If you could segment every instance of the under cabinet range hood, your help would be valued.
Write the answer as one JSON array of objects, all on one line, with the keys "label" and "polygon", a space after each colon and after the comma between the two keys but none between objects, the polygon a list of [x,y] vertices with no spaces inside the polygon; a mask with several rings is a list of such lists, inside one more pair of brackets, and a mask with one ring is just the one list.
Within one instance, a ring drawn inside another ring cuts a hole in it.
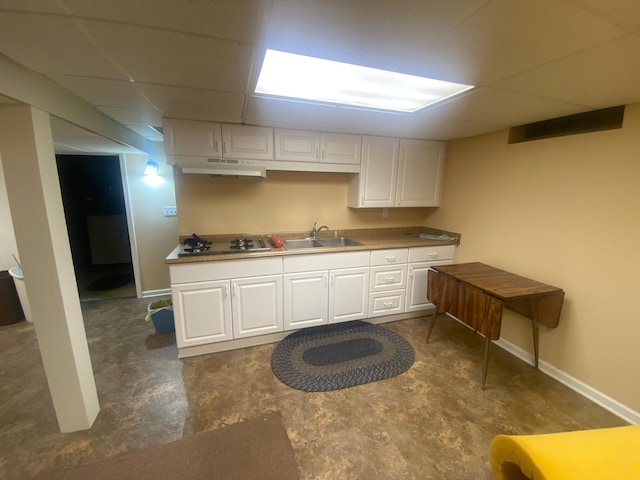
[{"label": "under cabinet range hood", "polygon": [[218,158],[191,156],[174,156],[175,165],[181,169],[182,173],[187,174],[199,174],[240,177],[265,178],[267,165],[265,161],[236,159]]}]

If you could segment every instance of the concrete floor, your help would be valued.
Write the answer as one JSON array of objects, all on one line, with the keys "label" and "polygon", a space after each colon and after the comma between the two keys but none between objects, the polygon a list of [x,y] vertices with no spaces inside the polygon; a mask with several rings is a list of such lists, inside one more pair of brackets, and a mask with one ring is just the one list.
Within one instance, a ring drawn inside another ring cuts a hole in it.
[{"label": "concrete floor", "polygon": [[27,479],[39,472],[92,462],[124,452],[167,443],[201,431],[219,428],[270,411],[281,412],[303,479],[491,479],[488,459],[490,442],[497,433],[526,434],[625,425],[622,420],[495,346],[492,351],[486,391],[479,384],[484,340],[450,318],[441,316],[430,343],[426,345],[427,319],[418,318],[384,325],[405,337],[415,348],[416,360],[411,369],[398,377],[334,392],[308,393],[289,388],[276,379],[270,371],[270,357],[274,344],[178,360],[174,335],[156,335],[143,318],[149,299],[93,300],[82,305],[101,407],[100,414],[91,430],[67,434],[59,433],[32,324],[22,323],[0,327],[0,479]]}]

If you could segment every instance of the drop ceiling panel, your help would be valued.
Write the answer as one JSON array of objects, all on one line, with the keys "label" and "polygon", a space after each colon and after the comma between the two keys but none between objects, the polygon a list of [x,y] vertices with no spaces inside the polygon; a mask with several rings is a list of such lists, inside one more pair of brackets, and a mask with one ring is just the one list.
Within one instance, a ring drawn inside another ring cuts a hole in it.
[{"label": "drop ceiling panel", "polygon": [[99,107],[104,106],[128,108],[137,108],[145,110],[155,110],[153,104],[141,93],[136,84],[128,81],[58,75],[54,75],[50,77],[57,83],[68,89],[92,104]]},{"label": "drop ceiling panel", "polygon": [[435,0],[427,2],[423,0],[399,1],[356,1],[346,2],[302,0],[294,2],[283,0],[275,0],[265,40],[265,47],[352,63],[416,74],[424,73],[425,65],[420,60],[423,51],[433,39],[459,23],[486,4],[488,0]]},{"label": "drop ceiling panel", "polygon": [[131,75],[135,81],[166,85],[201,88],[230,92],[245,92],[254,48],[231,41],[224,41],[198,36],[150,28],[85,20],[80,20],[82,25],[105,53]]},{"label": "drop ceiling panel", "polygon": [[515,90],[549,98],[554,98],[585,105],[595,109],[622,104],[640,102],[640,89],[637,84],[640,77],[640,64],[637,59],[640,49],[640,36],[629,36],[625,38],[585,51],[579,54],[538,68],[499,83],[498,86],[505,89]]},{"label": "drop ceiling panel", "polygon": [[495,0],[487,6],[440,38],[425,54],[425,61],[437,65],[443,79],[484,86],[529,69],[624,35],[624,31],[572,6],[556,0],[537,0],[533,2],[518,2],[511,0]]},{"label": "drop ceiling panel", "polygon": [[213,1],[191,0],[113,0],[107,1],[63,0],[65,4],[73,14],[89,18],[102,19],[117,22],[151,26],[214,37],[231,39],[239,42],[254,43],[263,14],[263,2],[254,0],[217,0]]},{"label": "drop ceiling panel", "polygon": [[1,12],[0,17],[0,48],[2,53],[23,65],[37,72],[48,74],[59,74],[80,75],[119,79],[126,78],[94,45],[72,19],[47,15]]},{"label": "drop ceiling panel", "polygon": [[586,111],[587,107],[509,91],[490,88],[479,88],[466,95],[461,96],[449,102],[434,107],[429,111],[434,115],[441,116],[453,119],[463,119],[475,122],[491,123],[495,125],[513,126]]},{"label": "drop ceiling panel", "polygon": [[37,12],[59,14],[66,14],[67,10],[60,2],[48,0],[0,0],[0,8],[4,9],[21,11],[34,13]]},{"label": "drop ceiling panel", "polygon": [[113,107],[99,107],[98,109],[116,121],[127,126],[136,125],[142,126],[147,125],[151,125],[160,126],[162,123],[160,113],[156,111],[136,109]]},{"label": "drop ceiling panel", "polygon": [[[328,132],[345,132],[357,134],[396,136],[407,138],[422,138],[447,140],[455,137],[450,135],[458,135],[462,137],[476,135],[503,128],[503,126],[481,122],[471,122],[463,120],[443,118],[430,112],[419,112],[412,114],[402,114],[375,112],[362,110],[309,104],[257,97],[250,97],[247,112],[247,122],[262,125],[270,125],[285,128],[311,129]],[[447,128],[453,133],[448,135]]]},{"label": "drop ceiling panel", "polygon": [[204,120],[237,123],[242,122],[242,114],[244,95],[235,93],[224,93],[204,90],[144,84],[137,85],[142,92],[158,109],[163,117],[170,117],[199,120]]}]

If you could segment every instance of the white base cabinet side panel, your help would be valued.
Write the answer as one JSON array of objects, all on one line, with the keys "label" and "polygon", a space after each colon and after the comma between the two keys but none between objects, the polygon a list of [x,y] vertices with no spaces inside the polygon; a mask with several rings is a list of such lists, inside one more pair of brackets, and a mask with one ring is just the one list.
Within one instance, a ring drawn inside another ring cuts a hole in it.
[{"label": "white base cabinet side panel", "polygon": [[369,317],[375,317],[395,314],[404,313],[405,301],[405,290],[395,290],[391,291],[384,291],[372,293],[369,296]]},{"label": "white base cabinet side panel", "polygon": [[284,330],[290,330],[326,324],[328,323],[328,271],[317,271],[315,272],[284,274]]},{"label": "white base cabinet side panel", "polygon": [[329,272],[330,285],[329,292],[329,323],[337,323],[366,318],[368,310],[369,267],[338,270],[333,270]]},{"label": "white base cabinet side panel", "polygon": [[282,274],[262,277],[235,279],[231,280],[234,339],[283,331]]},{"label": "white base cabinet side panel", "polygon": [[430,267],[440,265],[451,264],[453,260],[445,260],[441,261],[429,262],[412,263],[408,265],[408,280],[405,312],[414,312],[424,310],[433,306],[433,304],[427,300],[427,278]]},{"label": "white base cabinet side panel", "polygon": [[231,303],[229,293],[229,281],[200,282],[173,286],[172,293],[177,344],[178,348],[229,340],[233,338],[231,310]]}]

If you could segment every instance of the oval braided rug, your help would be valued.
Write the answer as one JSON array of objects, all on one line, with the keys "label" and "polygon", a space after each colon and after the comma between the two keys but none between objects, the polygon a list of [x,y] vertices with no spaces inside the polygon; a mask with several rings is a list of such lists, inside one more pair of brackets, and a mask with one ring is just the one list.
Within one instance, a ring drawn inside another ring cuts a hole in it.
[{"label": "oval braided rug", "polygon": [[382,327],[361,321],[353,321],[344,323],[307,328],[290,334],[277,345],[271,357],[271,368],[276,377],[287,385],[303,391],[316,392],[336,390],[389,378],[401,374],[410,368],[414,361],[415,356],[412,346],[398,334]]}]

